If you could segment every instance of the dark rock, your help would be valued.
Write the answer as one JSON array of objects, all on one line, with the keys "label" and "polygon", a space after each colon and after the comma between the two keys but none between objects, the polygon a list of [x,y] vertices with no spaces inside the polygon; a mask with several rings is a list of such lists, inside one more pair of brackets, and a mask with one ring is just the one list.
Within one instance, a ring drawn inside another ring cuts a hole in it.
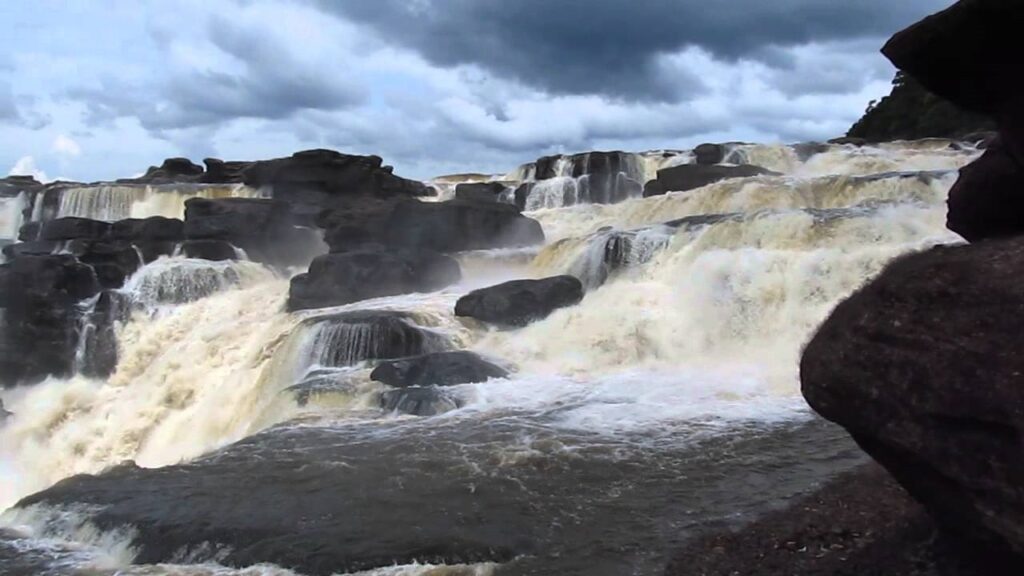
[{"label": "dark rock", "polygon": [[437,333],[426,330],[416,325],[408,313],[386,311],[356,311],[309,319],[304,322],[315,333],[305,362],[311,365],[336,368],[351,366],[363,361],[392,359],[445,350],[448,346],[448,340]]},{"label": "dark rock", "polygon": [[51,241],[32,241],[5,245],[2,250],[5,257],[12,259],[24,256],[35,256],[52,254],[60,248],[60,243]]},{"label": "dark rock", "polygon": [[77,306],[79,302],[97,294],[101,288],[91,267],[79,262],[72,255],[46,255],[42,256],[23,256],[0,266],[0,303],[3,307],[3,321],[0,327],[0,378],[5,386],[35,382],[49,375],[68,376],[73,367],[77,342],[79,312]]},{"label": "dark rock", "polygon": [[68,245],[68,251],[76,256],[79,261],[92,267],[101,286],[106,289],[114,289],[122,287],[127,277],[137,271],[143,264],[143,259],[139,252],[131,243],[123,241],[97,240],[73,240]]},{"label": "dark rock", "polygon": [[973,145],[978,149],[983,150],[989,148],[998,138],[998,132],[990,131],[983,131],[979,132],[974,132],[964,135],[959,139],[962,141]]},{"label": "dark rock", "polygon": [[657,179],[647,183],[644,190],[644,197],[660,195],[669,192],[687,191],[709,185],[727,179],[751,177],[755,176],[777,174],[764,168],[752,165],[743,165],[735,166],[721,165],[707,166],[691,164],[686,164],[659,170],[657,174]]},{"label": "dark rock", "polygon": [[182,243],[181,247],[182,253],[188,258],[201,259],[215,261],[238,260],[238,253],[235,247],[228,242],[221,240],[190,240]]},{"label": "dark rock", "polygon": [[314,258],[308,273],[292,278],[288,303],[289,310],[296,310],[336,306],[371,298],[418,292],[430,292],[457,282],[461,277],[460,267],[454,259],[429,250],[405,249],[391,250],[364,249],[338,254],[330,254]]},{"label": "dark rock", "polygon": [[[640,196],[644,187],[639,181],[643,177],[635,154],[616,151],[611,152],[590,152],[566,156],[552,156],[540,158],[534,164],[534,180],[539,181],[547,180],[559,176],[567,176],[576,179],[576,196],[579,202],[609,204]],[[536,183],[531,182],[521,186],[515,193],[516,205],[522,210],[526,205],[526,198]],[[558,172],[556,165],[568,162],[568,171]]]},{"label": "dark rock", "polygon": [[1004,237],[1024,233],[1024,168],[1013,159],[999,142],[995,140],[978,160],[961,169],[959,178],[949,193],[948,200],[947,227],[971,242],[987,238]]},{"label": "dark rock", "polygon": [[100,240],[107,236],[111,228],[111,223],[76,217],[65,217],[49,221],[44,223],[39,235],[39,240],[58,241],[63,241],[80,239],[85,240]]},{"label": "dark rock", "polygon": [[335,253],[345,252],[362,248],[369,244],[377,243],[378,240],[374,234],[365,228],[356,226],[341,225],[330,229],[326,232],[324,240],[329,246],[330,252]]},{"label": "dark rock", "polygon": [[33,176],[23,175],[12,175],[6,177],[0,178],[0,197],[14,197],[23,192],[33,193],[42,189],[44,185],[36,180]]},{"label": "dark rock", "polygon": [[795,144],[792,147],[800,161],[805,162],[815,155],[827,152],[830,148],[828,144],[817,142],[806,142]]},{"label": "dark rock", "polygon": [[380,406],[387,411],[419,416],[432,416],[455,410],[461,407],[459,399],[441,388],[434,386],[427,387],[411,387],[384,391],[381,395]]},{"label": "dark rock", "polygon": [[332,395],[347,396],[357,393],[357,386],[346,374],[330,369],[322,369],[313,371],[305,375],[300,383],[288,387],[285,391],[293,395],[298,406],[303,407],[319,398]]},{"label": "dark rock", "polygon": [[696,163],[700,165],[713,165],[718,164],[724,161],[726,153],[726,148],[720,144],[700,144],[693,150]]},{"label": "dark rock", "polygon": [[397,388],[436,386],[451,386],[460,384],[484,382],[493,378],[506,378],[509,374],[505,369],[485,360],[475,353],[464,351],[452,351],[429,354],[408,358],[383,362],[371,374],[371,379]]},{"label": "dark rock", "polygon": [[206,167],[206,172],[201,176],[199,181],[203,183],[226,184],[242,183],[244,179],[244,171],[251,166],[254,162],[234,161],[225,161],[214,158],[208,158],[203,160]]},{"label": "dark rock", "polygon": [[251,260],[278,266],[285,266],[308,262],[310,252],[318,250],[319,238],[295,226],[289,203],[281,200],[234,198],[212,200],[199,198],[194,198],[186,201],[185,235],[189,240],[222,240],[245,250]]},{"label": "dark rock", "polygon": [[129,319],[131,311],[131,298],[123,293],[108,290],[101,293],[91,308],[83,315],[79,337],[81,345],[76,363],[81,373],[87,377],[98,378],[108,378],[114,371],[118,362],[118,344],[116,336],[117,324],[125,322]]},{"label": "dark rock", "polygon": [[455,315],[462,317],[471,317],[489,323],[510,326],[523,326],[546,317],[556,309],[575,305],[583,299],[583,286],[577,278],[570,276],[557,276],[539,280],[517,280],[474,291],[459,299],[455,308]]},{"label": "dark rock", "polygon": [[42,229],[42,222],[29,222],[22,225],[19,230],[18,239],[24,242],[26,242],[38,240]]},{"label": "dark rock", "polygon": [[133,182],[159,184],[163,183],[194,182],[204,173],[203,167],[195,164],[188,158],[167,158],[159,167],[151,166],[141,178],[120,180]]},{"label": "dark rock", "polygon": [[168,241],[179,242],[185,239],[184,228],[184,222],[180,220],[158,216],[142,219],[135,218],[122,220],[112,224],[109,235],[113,240],[124,240],[136,243],[150,241]]},{"label": "dark rock", "polygon": [[1024,426],[1024,390],[1021,386],[1024,360],[1015,347],[1024,317],[1024,293],[1018,287],[1024,268],[1024,239],[1017,238],[935,249],[896,260],[874,281],[840,304],[807,346],[801,362],[802,393],[817,412],[846,428],[865,450],[888,469],[903,486],[928,508],[946,531],[964,540],[1024,555],[1024,461],[1020,457]]},{"label": "dark rock", "polygon": [[866,145],[869,143],[867,139],[856,137],[841,137],[828,140],[828,144],[839,145],[851,145],[857,147],[861,147]]},{"label": "dark rock", "polygon": [[455,191],[455,198],[461,200],[467,200],[479,202],[500,202],[507,190],[507,186],[499,182],[481,182],[477,183],[465,183],[457,185]]},{"label": "dark rock", "polygon": [[538,222],[522,215],[513,205],[495,203],[483,203],[459,200],[449,202],[429,203],[413,201],[398,203],[385,223],[384,235],[387,245],[414,248],[424,248],[441,252],[453,252],[506,247],[529,246],[544,243],[543,230]]}]

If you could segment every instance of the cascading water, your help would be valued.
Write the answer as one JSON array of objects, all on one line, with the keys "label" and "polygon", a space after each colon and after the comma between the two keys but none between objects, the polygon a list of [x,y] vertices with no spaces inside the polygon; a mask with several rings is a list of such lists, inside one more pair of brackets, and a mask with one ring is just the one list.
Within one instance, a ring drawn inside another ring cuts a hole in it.
[{"label": "cascading water", "polygon": [[[783,174],[725,181],[688,192],[602,204],[551,205],[529,213],[542,223],[549,242],[544,248],[483,251],[459,255],[465,280],[440,292],[380,298],[325,310],[285,314],[286,281],[254,264],[161,259],[137,271],[123,290],[141,306],[116,330],[120,345],[116,371],[105,381],[75,377],[2,393],[5,406],[14,414],[0,429],[2,506],[76,472],[96,472],[129,458],[145,468],[189,461],[189,465],[154,472],[120,467],[107,474],[124,479],[108,511],[75,511],[82,522],[108,514],[131,530],[178,530],[178,525],[133,523],[129,501],[149,502],[147,521],[164,522],[161,498],[190,504],[172,514],[184,527],[211,524],[224,535],[267,531],[306,558],[343,541],[347,553],[408,561],[394,550],[406,536],[436,545],[470,541],[515,546],[528,539],[528,552],[469,567],[407,567],[409,574],[661,573],[666,551],[703,523],[753,515],[860,459],[843,434],[813,422],[799,394],[796,374],[799,349],[832,307],[901,253],[959,240],[944,228],[944,201],[957,169],[978,153],[933,144],[860,148],[832,146],[802,161],[789,147],[740,147],[747,161],[766,163]],[[450,387],[446,413],[424,418],[397,415],[381,407],[382,386],[368,379],[376,359],[464,348],[506,363],[515,373],[506,379]],[[160,566],[127,567],[136,552],[104,529],[54,528],[49,519],[65,511],[44,506],[9,512],[3,522],[23,530],[19,546],[38,551],[45,536],[53,556],[108,550],[100,574],[239,574],[219,564],[231,555],[196,546]],[[469,290],[515,278],[576,274],[588,288],[583,301],[519,330],[500,329],[453,317],[454,302]],[[693,159],[687,152],[636,155],[638,174]],[[246,502],[281,502],[272,521],[249,527]],[[563,157],[552,170],[565,179],[573,166]],[[534,165],[515,175],[526,181],[537,176]],[[298,520],[273,533],[296,507]],[[320,533],[331,539],[302,547]]]},{"label": "cascading water", "polygon": [[55,217],[74,216],[109,221],[115,221],[128,218],[144,218],[154,216],[161,216],[173,218],[184,218],[184,201],[190,198],[229,198],[233,197],[260,198],[265,196],[265,192],[241,185],[126,185],[104,184],[93,186],[69,187],[59,191],[60,197]]},{"label": "cascading water", "polygon": [[27,192],[23,192],[11,197],[0,198],[0,241],[7,240],[15,240],[18,236],[18,232],[24,220],[24,213],[30,201],[30,196]]}]

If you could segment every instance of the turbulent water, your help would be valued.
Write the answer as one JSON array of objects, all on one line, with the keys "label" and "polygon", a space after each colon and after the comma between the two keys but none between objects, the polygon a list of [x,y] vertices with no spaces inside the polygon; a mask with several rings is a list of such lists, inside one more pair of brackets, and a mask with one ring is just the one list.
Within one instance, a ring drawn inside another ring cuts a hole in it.
[{"label": "turbulent water", "polygon": [[[0,509],[73,474],[99,472],[129,459],[144,469],[192,462],[157,478],[135,469],[125,471],[182,496],[181,507],[218,509],[216,521],[234,521],[218,489],[249,481],[251,494],[305,489],[292,506],[326,506],[351,492],[352,523],[330,524],[358,552],[389,542],[398,547],[408,525],[424,538],[466,533],[505,544],[515,553],[459,566],[403,565],[376,569],[366,574],[659,574],[671,549],[699,528],[741,521],[784,501],[861,458],[841,433],[814,420],[799,395],[797,365],[801,346],[833,306],[899,254],[960,240],[945,229],[945,197],[958,169],[977,154],[938,140],[860,148],[836,146],[803,161],[791,147],[735,145],[726,161],[756,163],[783,174],[727,181],[688,192],[602,205],[585,203],[566,206],[538,195],[526,205],[550,241],[540,249],[483,251],[459,255],[465,280],[440,292],[378,299],[327,310],[285,314],[287,280],[253,263],[211,263],[167,257],[140,269],[123,291],[135,304],[130,319],[118,328],[120,355],[116,373],[105,382],[76,377],[3,392],[4,406],[14,414],[0,429]],[[191,549],[170,564],[148,563],[131,544],[140,526],[110,529],[99,510],[35,508],[7,511],[0,525],[0,572],[150,575],[292,575],[291,571],[268,564],[230,570],[238,558],[225,551]],[[426,336],[421,350],[473,349],[514,370],[510,378],[452,388],[454,410],[434,417],[399,416],[380,409],[381,386],[368,379],[383,336],[351,312],[384,312]],[[583,302],[520,330],[493,330],[453,317],[454,301],[468,290],[508,279],[567,273],[580,277],[589,289]],[[69,195],[60,212],[116,218],[139,213],[147,198],[122,203],[117,192],[92,191],[99,199]],[[670,164],[693,161],[689,152],[639,154],[629,169],[641,180]],[[500,178],[529,182],[529,167]],[[202,478],[203,492],[173,478]],[[104,513],[121,520],[126,513],[113,506]],[[145,212],[173,214],[177,208],[147,208]]]}]

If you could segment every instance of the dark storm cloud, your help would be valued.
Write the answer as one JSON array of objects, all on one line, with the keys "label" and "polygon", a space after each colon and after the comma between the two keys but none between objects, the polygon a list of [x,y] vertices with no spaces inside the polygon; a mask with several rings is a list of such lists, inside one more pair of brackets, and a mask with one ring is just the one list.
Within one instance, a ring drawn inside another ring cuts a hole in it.
[{"label": "dark storm cloud", "polygon": [[696,45],[725,60],[759,56],[767,47],[800,45],[811,42],[885,36],[950,3],[944,0],[605,0],[377,0],[373,2],[318,0],[320,8],[373,27],[385,40],[413,48],[438,65],[476,64],[504,77],[512,77],[551,92],[575,94],[596,93],[619,97],[669,99],[677,96],[657,65],[657,56]]}]

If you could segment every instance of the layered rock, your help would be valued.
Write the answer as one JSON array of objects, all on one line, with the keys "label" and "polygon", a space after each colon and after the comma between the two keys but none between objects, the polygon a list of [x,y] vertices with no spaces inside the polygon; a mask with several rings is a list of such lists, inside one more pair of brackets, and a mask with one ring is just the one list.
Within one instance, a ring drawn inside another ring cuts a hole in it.
[{"label": "layered rock", "polygon": [[775,174],[764,168],[752,165],[710,165],[686,164],[663,169],[658,171],[656,180],[650,181],[645,185],[643,195],[647,197],[655,196],[671,192],[686,191],[709,185],[723,180]]},{"label": "layered rock", "polygon": [[479,202],[498,202],[503,201],[509,188],[501,182],[476,182],[474,183],[464,183],[456,185],[455,192],[455,198],[459,200],[467,200]]},{"label": "layered rock", "polygon": [[381,393],[380,407],[386,411],[419,416],[433,416],[457,409],[463,406],[458,398],[442,388],[434,386],[427,387],[411,387],[387,390]]},{"label": "layered rock", "polygon": [[948,202],[947,227],[971,242],[991,238],[1012,236],[1024,232],[1024,166],[1013,159],[1004,145],[998,140],[991,143],[983,155],[975,162],[961,169],[959,178],[949,193]]},{"label": "layered rock", "polygon": [[595,151],[567,156],[554,156],[544,157],[524,167],[528,182],[521,185],[515,192],[515,203],[523,211],[529,205],[528,198],[538,187],[550,185],[557,177],[567,181],[562,185],[572,189],[572,198],[567,198],[564,204],[587,203],[609,204],[640,196],[643,186],[643,173],[635,154],[616,151],[612,152]]},{"label": "layered rock", "polygon": [[398,204],[388,218],[382,235],[386,244],[391,246],[415,248],[425,248],[442,252],[453,252],[495,248],[529,246],[544,243],[544,234],[539,222],[523,216],[513,205],[455,200],[450,202],[428,203],[411,201]]},{"label": "layered rock", "polygon": [[484,382],[493,378],[505,378],[510,374],[505,369],[482,358],[477,354],[466,351],[454,351],[429,354],[408,358],[383,362],[371,373],[371,379],[387,385],[400,388],[438,386],[451,386],[461,384]]},{"label": "layered rock", "polygon": [[484,322],[503,326],[520,327],[545,318],[557,309],[575,305],[583,299],[583,287],[581,282],[573,276],[557,276],[539,280],[517,280],[474,291],[459,299],[455,308],[455,315],[462,317],[471,317]]},{"label": "layered rock", "polygon": [[878,279],[838,306],[807,347],[801,363],[802,391],[817,412],[847,428],[866,451],[880,462],[952,532],[1024,554],[1024,463],[1019,454],[1024,433],[1024,391],[1021,386],[1024,361],[1015,346],[1024,312],[1024,296],[1017,285],[1024,270],[1024,237],[969,246],[943,247],[901,259],[890,266]]},{"label": "layered rock", "polygon": [[237,198],[215,199],[194,198],[186,201],[185,225],[183,229],[188,240],[215,240],[229,243],[244,250],[251,260],[278,266],[284,266],[307,262],[319,248],[319,240],[295,226],[290,204],[281,200]]},{"label": "layered rock", "polygon": [[458,263],[453,259],[433,251],[420,249],[400,249],[367,248],[344,253],[322,255],[313,260],[308,272],[292,278],[287,308],[294,310],[337,306],[371,298],[418,292],[430,292],[460,281],[461,273]]}]

